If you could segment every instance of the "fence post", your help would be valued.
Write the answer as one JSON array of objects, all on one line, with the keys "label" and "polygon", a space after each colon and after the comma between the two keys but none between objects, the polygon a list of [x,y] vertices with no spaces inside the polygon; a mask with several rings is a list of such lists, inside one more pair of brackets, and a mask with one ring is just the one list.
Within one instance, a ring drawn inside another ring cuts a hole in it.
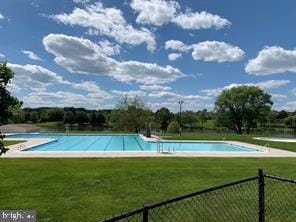
[{"label": "fence post", "polygon": [[148,222],[148,209],[145,205],[143,212],[143,222]]},{"label": "fence post", "polygon": [[264,182],[264,174],[262,169],[259,169],[258,172],[258,192],[259,208],[258,210],[259,222],[265,222],[265,199]]}]

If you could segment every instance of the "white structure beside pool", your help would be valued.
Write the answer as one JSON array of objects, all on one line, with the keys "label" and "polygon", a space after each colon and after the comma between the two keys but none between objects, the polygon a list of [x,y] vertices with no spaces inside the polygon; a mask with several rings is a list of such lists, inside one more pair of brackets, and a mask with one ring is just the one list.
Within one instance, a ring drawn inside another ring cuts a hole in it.
[{"label": "white structure beside pool", "polygon": [[258,137],[254,138],[254,139],[266,141],[281,142],[296,143],[296,138],[273,138],[261,137]]}]

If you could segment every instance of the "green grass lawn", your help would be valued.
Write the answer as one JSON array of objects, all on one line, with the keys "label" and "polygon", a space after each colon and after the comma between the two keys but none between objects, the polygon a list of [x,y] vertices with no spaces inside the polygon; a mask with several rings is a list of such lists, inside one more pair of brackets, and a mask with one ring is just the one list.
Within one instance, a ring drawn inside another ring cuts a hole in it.
[{"label": "green grass lawn", "polygon": [[4,145],[4,146],[8,146],[20,143],[24,142],[26,141],[3,141]]},{"label": "green grass lawn", "polygon": [[259,167],[270,173],[290,178],[296,178],[296,158],[290,158],[135,158],[59,159],[36,159],[0,159],[0,203],[1,209],[37,209],[38,221],[96,221],[104,217],[141,206],[146,203],[152,203],[182,194],[244,178],[256,175]]},{"label": "green grass lawn", "polygon": [[262,136],[258,135],[248,135],[228,134],[184,134],[180,137],[179,134],[169,134],[171,135],[162,136],[163,139],[172,140],[222,140],[224,139],[230,141],[237,141],[249,143],[263,146],[267,144],[268,144],[269,147],[292,151],[296,152],[296,143],[279,142],[265,141],[253,139],[255,137],[267,137],[263,135]]}]

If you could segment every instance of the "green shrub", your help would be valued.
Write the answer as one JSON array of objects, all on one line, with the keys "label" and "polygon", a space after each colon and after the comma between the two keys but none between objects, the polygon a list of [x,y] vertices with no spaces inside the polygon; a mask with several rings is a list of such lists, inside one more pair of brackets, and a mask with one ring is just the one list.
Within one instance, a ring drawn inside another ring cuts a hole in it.
[{"label": "green shrub", "polygon": [[5,135],[0,132],[0,157],[3,153],[4,154],[8,151],[7,147],[6,149],[3,142],[3,140],[5,137]]},{"label": "green shrub", "polygon": [[179,132],[180,124],[179,126],[178,122],[174,121],[172,121],[169,125],[167,129],[167,132],[170,133],[178,133]]}]

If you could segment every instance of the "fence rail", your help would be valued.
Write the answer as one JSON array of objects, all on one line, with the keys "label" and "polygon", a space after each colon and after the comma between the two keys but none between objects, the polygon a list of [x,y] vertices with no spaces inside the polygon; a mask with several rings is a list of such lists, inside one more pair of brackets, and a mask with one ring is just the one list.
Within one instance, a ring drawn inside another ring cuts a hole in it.
[{"label": "fence rail", "polygon": [[251,177],[226,184],[183,195],[161,202],[155,204],[147,205],[138,209],[123,213],[104,220],[102,222],[127,221],[137,222],[160,221],[184,221],[188,222],[195,221],[257,221],[261,222],[278,221],[296,221],[296,181],[293,180],[267,174],[264,174],[263,170],[259,169],[257,176]]}]

